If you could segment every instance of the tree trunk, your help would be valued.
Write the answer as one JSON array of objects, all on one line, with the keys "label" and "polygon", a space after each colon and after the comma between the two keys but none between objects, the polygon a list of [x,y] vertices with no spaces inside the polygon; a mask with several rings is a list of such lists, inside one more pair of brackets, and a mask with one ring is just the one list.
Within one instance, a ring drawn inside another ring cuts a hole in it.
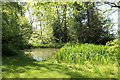
[{"label": "tree trunk", "polygon": [[63,33],[64,33],[63,36],[63,42],[66,43],[68,39],[67,33],[67,29],[66,20],[66,13],[67,5],[64,4],[64,22]]}]

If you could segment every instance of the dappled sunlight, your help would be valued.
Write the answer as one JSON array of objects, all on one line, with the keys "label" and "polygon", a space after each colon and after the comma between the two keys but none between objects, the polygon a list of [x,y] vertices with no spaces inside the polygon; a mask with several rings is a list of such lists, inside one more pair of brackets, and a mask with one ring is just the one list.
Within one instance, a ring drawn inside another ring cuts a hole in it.
[{"label": "dappled sunlight", "polygon": [[[118,33],[119,33],[116,26],[119,22],[115,23],[111,18],[114,13],[117,9],[112,8],[115,7],[120,8],[120,6],[117,6],[120,2],[91,2],[72,1],[70,2],[35,2],[37,1],[29,2],[22,2],[19,0],[15,2],[6,2],[2,3],[2,37],[1,35],[2,43],[2,77],[5,78],[62,78],[70,78],[71,80],[75,78],[79,79],[80,78],[94,78],[118,78],[118,61],[119,63],[118,56],[119,48]],[[108,5],[105,9],[101,8],[106,6],[104,5]]]},{"label": "dappled sunlight", "polygon": [[[108,77],[113,78],[117,77],[117,67],[114,65],[94,65],[94,66],[90,64],[83,65],[73,64],[59,63],[61,64],[57,63],[56,63],[45,61],[42,62],[34,61],[31,59],[24,57],[18,58],[20,57],[12,57],[8,58],[4,57],[3,59],[3,63],[2,70],[3,78],[11,78],[9,77],[14,78],[75,78],[79,77],[78,78],[82,77],[83,78],[87,77],[90,78],[99,77],[97,78],[102,77],[106,78]],[[11,62],[9,63],[8,64],[8,59]],[[111,69],[111,73],[110,71]]]}]

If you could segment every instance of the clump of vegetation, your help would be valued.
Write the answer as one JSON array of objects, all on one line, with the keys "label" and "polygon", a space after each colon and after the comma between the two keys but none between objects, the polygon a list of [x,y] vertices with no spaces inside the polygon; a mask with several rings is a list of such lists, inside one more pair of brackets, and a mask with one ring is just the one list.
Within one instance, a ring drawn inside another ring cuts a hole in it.
[{"label": "clump of vegetation", "polygon": [[110,46],[109,50],[112,51],[116,51],[118,54],[118,62],[120,65],[120,59],[119,55],[120,57],[119,51],[120,53],[120,40],[119,42],[120,38],[116,39],[115,39],[106,43],[106,45]]},{"label": "clump of vegetation", "polygon": [[94,64],[103,64],[116,63],[117,61],[117,52],[116,50],[112,51],[111,51],[109,46],[105,45],[106,46],[102,45],[86,44],[66,44],[65,46],[61,48],[59,52],[55,55],[55,60],[58,62],[74,63],[81,64],[91,63]]},{"label": "clump of vegetation", "polygon": [[108,42],[105,44],[111,47],[109,49],[113,51],[117,51],[117,53],[120,47],[120,44],[119,39],[115,39],[113,40]]}]

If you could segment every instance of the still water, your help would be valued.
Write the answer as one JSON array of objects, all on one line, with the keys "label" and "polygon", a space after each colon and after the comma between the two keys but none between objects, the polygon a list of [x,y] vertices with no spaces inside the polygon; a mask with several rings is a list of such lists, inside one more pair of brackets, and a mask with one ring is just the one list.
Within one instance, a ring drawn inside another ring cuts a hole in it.
[{"label": "still water", "polygon": [[39,61],[47,60],[48,59],[52,57],[59,49],[53,48],[38,48],[34,49],[30,49],[24,50],[25,54],[30,54],[33,59]]}]

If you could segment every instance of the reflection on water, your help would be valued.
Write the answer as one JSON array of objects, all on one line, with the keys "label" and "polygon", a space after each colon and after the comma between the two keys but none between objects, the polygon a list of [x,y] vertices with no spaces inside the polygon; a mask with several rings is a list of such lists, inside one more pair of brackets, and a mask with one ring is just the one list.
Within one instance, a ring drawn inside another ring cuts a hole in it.
[{"label": "reflection on water", "polygon": [[28,53],[32,55],[32,58],[38,61],[41,61],[46,60],[52,57],[59,49],[53,48],[35,48],[37,49],[33,49],[25,50],[25,53],[28,54]]}]

